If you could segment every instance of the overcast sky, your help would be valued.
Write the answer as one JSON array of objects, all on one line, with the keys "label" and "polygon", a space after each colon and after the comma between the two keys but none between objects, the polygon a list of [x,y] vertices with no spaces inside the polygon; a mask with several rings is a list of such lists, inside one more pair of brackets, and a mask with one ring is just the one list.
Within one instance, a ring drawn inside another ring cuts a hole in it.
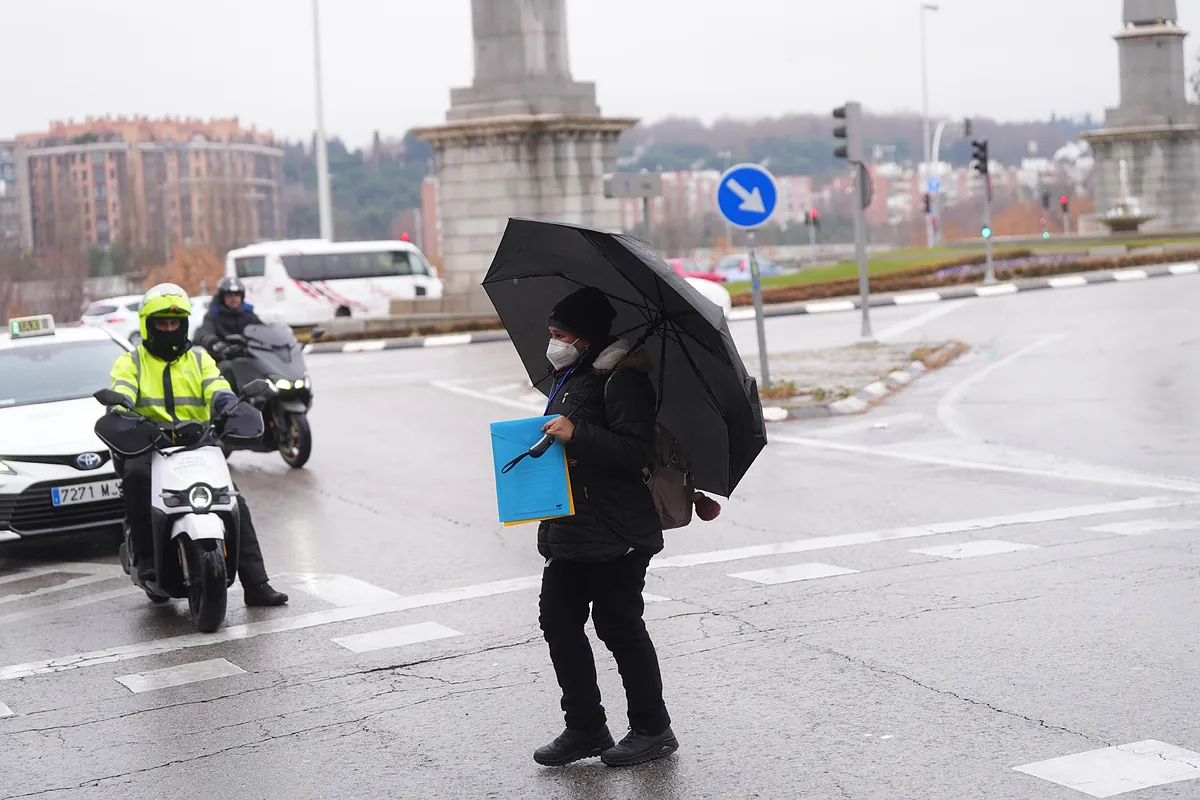
[{"label": "overcast sky", "polygon": [[[920,110],[919,0],[568,0],[572,70],[576,79],[596,81],[602,111],[652,121],[670,115],[716,118],[773,116],[793,112],[826,112],[852,98],[873,111]],[[112,114],[234,116],[291,139],[310,136],[314,126],[311,0],[110,0],[0,0],[5,75],[0,100],[0,136],[45,129],[49,120]],[[1118,100],[1116,32],[1121,24],[1121,0],[940,0],[940,11],[928,15],[931,112],[1022,120],[1091,112],[1097,116]],[[469,85],[473,74],[469,0],[323,0],[321,20],[327,131],[357,145],[368,142],[374,130],[397,137],[410,127],[443,121],[451,86]],[[1179,0],[1181,24],[1200,28],[1200,0]],[[1189,66],[1200,46],[1200,33],[1188,39]]]}]

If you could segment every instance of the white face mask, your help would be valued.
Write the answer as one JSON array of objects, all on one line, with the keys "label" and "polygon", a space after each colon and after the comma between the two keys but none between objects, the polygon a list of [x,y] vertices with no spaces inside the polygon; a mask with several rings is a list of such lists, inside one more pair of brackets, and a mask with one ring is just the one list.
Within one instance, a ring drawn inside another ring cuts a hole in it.
[{"label": "white face mask", "polygon": [[548,343],[546,355],[554,369],[561,370],[573,365],[581,355],[574,345],[552,338]]}]

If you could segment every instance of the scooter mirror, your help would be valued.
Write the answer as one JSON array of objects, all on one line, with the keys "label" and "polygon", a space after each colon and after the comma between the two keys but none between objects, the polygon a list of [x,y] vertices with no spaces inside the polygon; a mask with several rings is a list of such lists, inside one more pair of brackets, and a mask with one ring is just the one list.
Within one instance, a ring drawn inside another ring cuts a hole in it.
[{"label": "scooter mirror", "polygon": [[264,379],[257,379],[247,383],[242,392],[246,397],[257,398],[269,397],[277,394],[278,392],[270,382]]},{"label": "scooter mirror", "polygon": [[112,389],[101,389],[93,394],[94,399],[106,406],[119,406],[131,410],[133,409],[133,405],[128,398]]},{"label": "scooter mirror", "polygon": [[321,328],[313,328],[310,334],[310,340],[314,342],[319,341],[324,338],[327,333],[325,329]]}]

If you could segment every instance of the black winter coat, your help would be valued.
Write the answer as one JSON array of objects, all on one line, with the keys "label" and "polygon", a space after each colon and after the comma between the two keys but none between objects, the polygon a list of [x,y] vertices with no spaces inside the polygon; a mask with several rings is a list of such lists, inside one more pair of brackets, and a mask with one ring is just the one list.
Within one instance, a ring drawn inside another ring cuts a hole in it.
[{"label": "black winter coat", "polygon": [[577,367],[552,399],[548,413],[565,415],[576,425],[572,441],[566,445],[575,511],[573,516],[541,522],[538,534],[538,550],[544,557],[579,562],[603,562],[621,558],[632,548],[652,556],[664,547],[661,523],[650,492],[643,479],[643,470],[653,458],[657,404],[655,392],[648,374],[650,365],[643,352],[628,353],[629,344],[617,342]]},{"label": "black winter coat", "polygon": [[213,345],[231,335],[241,335],[246,326],[263,324],[252,308],[244,304],[235,310],[224,306],[213,306],[205,316],[204,321],[192,340],[195,344],[210,350]]}]

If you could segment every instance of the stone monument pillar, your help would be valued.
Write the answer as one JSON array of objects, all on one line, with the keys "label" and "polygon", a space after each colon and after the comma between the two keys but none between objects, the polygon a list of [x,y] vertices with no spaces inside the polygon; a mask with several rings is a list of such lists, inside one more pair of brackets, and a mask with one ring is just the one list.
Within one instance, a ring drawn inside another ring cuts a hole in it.
[{"label": "stone monument pillar", "polygon": [[471,87],[451,89],[451,105],[443,125],[413,131],[433,146],[437,157],[447,296],[460,298],[465,311],[486,311],[492,308],[480,287],[510,216],[544,219],[616,230],[620,225],[617,202],[604,198],[603,175],[615,168],[618,136],[638,121],[630,118],[602,118],[593,84],[573,81],[569,66],[565,0],[472,0],[475,78]]},{"label": "stone monument pillar", "polygon": [[[1139,198],[1141,210],[1157,219],[1146,228],[1200,228],[1200,125],[1195,109],[1187,103],[1183,40],[1189,34],[1179,26],[1176,0],[1124,0],[1124,28],[1114,36],[1119,46],[1120,82],[1120,104],[1107,112],[1104,129],[1082,135],[1092,146],[1096,161],[1093,179],[1097,215],[1117,207],[1127,193]],[[1122,160],[1128,164],[1128,187],[1122,191],[1120,170]]]}]

